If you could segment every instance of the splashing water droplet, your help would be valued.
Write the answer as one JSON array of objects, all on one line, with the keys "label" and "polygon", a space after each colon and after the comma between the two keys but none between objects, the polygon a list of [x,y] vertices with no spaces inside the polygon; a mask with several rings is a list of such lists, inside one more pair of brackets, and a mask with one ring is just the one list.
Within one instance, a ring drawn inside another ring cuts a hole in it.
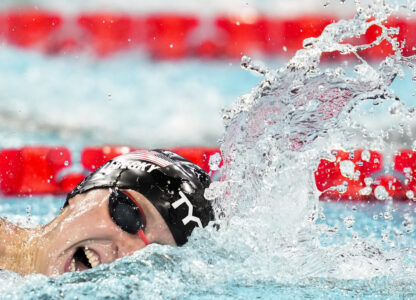
[{"label": "splashing water droplet", "polygon": [[211,201],[216,199],[220,197],[225,191],[227,187],[227,183],[225,182],[215,181],[213,182],[212,182],[209,189],[205,189],[204,195],[206,199]]},{"label": "splashing water droplet", "polygon": [[360,188],[359,193],[360,195],[365,196],[371,195],[372,191],[372,188],[370,187],[366,187],[361,189]]},{"label": "splashing water droplet", "polygon": [[344,181],[343,184],[337,186],[336,188],[338,192],[342,194],[347,192],[348,186],[348,182]]},{"label": "splashing water droplet", "polygon": [[365,179],[364,177],[364,182],[366,186],[368,186],[372,185],[374,180],[372,180],[374,179],[370,177],[366,177]]},{"label": "splashing water droplet", "polygon": [[347,178],[352,179],[353,179],[354,175],[355,165],[352,161],[348,160],[345,160],[340,162],[340,170],[342,175]]},{"label": "splashing water droplet", "polygon": [[27,205],[26,208],[26,215],[29,220],[31,217],[31,205]]},{"label": "splashing water droplet", "polygon": [[343,219],[344,225],[345,225],[347,229],[351,229],[353,226],[355,222],[355,220],[354,216],[348,216]]},{"label": "splashing water droplet", "polygon": [[382,201],[386,200],[389,195],[385,187],[381,185],[380,185],[375,188],[374,193],[376,199]]},{"label": "splashing water droplet", "polygon": [[215,171],[219,169],[219,165],[221,162],[221,155],[218,153],[214,153],[216,154],[211,155],[209,161],[209,166],[211,170]]},{"label": "splashing water droplet", "polygon": [[369,162],[371,157],[371,155],[369,151],[367,150],[363,150],[365,151],[362,151],[361,155],[361,159],[364,161]]},{"label": "splashing water droplet", "polygon": [[409,189],[406,193],[406,197],[410,200],[414,200],[414,192],[410,190]]},{"label": "splashing water droplet", "polygon": [[388,220],[392,220],[393,218],[392,214],[388,211],[386,211],[383,216],[384,216],[384,219]]},{"label": "splashing water droplet", "polygon": [[406,233],[410,233],[414,232],[414,222],[412,216],[408,215],[410,214],[405,214],[404,217],[404,221],[402,223],[402,227]]},{"label": "splashing water droplet", "polygon": [[389,236],[390,236],[388,232],[382,232],[381,237],[382,237],[382,241],[385,242],[387,242],[389,238]]}]

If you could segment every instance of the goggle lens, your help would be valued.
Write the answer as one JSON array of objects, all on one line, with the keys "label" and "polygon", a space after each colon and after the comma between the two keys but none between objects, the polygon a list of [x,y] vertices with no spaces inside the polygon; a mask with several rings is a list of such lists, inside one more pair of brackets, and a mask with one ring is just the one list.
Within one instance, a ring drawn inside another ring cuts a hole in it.
[{"label": "goggle lens", "polygon": [[109,207],[110,215],[115,224],[121,228],[122,230],[132,234],[136,234],[145,227],[145,219],[144,215],[138,205],[126,194],[117,189],[113,189],[110,195],[109,200]]}]

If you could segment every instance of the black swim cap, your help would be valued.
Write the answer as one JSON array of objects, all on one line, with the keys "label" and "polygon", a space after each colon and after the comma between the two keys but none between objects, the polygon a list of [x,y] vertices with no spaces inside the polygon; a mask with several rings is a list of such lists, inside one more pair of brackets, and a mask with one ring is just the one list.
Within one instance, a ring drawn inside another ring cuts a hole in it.
[{"label": "black swim cap", "polygon": [[142,194],[151,202],[163,217],[175,240],[177,245],[183,245],[195,227],[205,227],[215,216],[210,202],[204,198],[204,191],[211,183],[210,177],[203,169],[172,151],[156,149],[158,150],[140,150],[119,156],[109,161],[90,174],[69,193],[64,207],[68,205],[68,200],[78,194],[84,193],[94,189],[109,188],[132,189]]}]

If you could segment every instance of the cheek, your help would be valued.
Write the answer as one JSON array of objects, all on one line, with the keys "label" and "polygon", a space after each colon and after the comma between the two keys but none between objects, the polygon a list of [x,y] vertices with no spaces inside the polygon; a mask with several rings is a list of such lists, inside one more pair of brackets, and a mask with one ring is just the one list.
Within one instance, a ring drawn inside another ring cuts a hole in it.
[{"label": "cheek", "polygon": [[91,227],[97,229],[95,230],[100,230],[109,231],[112,233],[117,233],[121,231],[115,223],[110,220],[106,219],[97,219],[93,221],[90,221],[90,223],[89,223]]},{"label": "cheek", "polygon": [[75,211],[71,216],[67,218],[63,225],[69,229],[76,228],[87,231],[94,229],[110,228],[115,225],[109,215],[107,206],[105,207],[96,207],[95,209],[87,211],[81,214],[77,214]]},{"label": "cheek", "polygon": [[85,215],[74,219],[68,222],[64,222],[60,228],[61,234],[61,238],[64,238],[67,243],[81,240],[90,239],[111,239],[115,238],[120,234],[121,230],[113,223],[111,219],[107,218],[103,218],[96,215]]},{"label": "cheek", "polygon": [[119,239],[117,243],[118,249],[118,255],[121,259],[121,257],[130,256],[134,254],[137,251],[144,248],[146,246],[144,242],[140,239],[138,235],[134,235],[126,233],[123,233],[123,234],[119,236]]},{"label": "cheek", "polygon": [[92,249],[96,250],[100,254],[101,262],[104,263],[110,263],[114,261],[118,258],[118,248],[114,242],[110,242],[109,244],[105,245],[99,245],[97,246],[93,244],[91,246]]}]

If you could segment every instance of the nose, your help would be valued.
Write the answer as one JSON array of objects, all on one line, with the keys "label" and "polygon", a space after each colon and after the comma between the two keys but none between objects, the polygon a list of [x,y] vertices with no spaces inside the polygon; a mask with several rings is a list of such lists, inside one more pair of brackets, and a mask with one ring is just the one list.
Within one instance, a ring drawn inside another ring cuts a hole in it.
[{"label": "nose", "polygon": [[124,233],[121,237],[117,244],[118,244],[118,257],[121,258],[121,257],[130,256],[136,251],[144,248],[146,245],[139,236],[138,234],[134,234]]}]

